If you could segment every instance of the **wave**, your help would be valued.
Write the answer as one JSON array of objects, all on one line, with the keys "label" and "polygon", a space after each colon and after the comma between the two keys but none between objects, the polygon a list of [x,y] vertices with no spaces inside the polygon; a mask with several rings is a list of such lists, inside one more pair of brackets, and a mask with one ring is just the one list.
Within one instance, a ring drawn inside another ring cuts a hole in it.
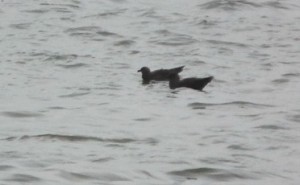
[{"label": "wave", "polygon": [[205,40],[209,43],[219,45],[233,46],[246,48],[250,46],[242,43],[232,42],[226,41],[212,40]]},{"label": "wave", "polygon": [[66,31],[64,32],[69,34],[69,36],[81,37],[95,39],[99,37],[99,36],[104,37],[121,37],[121,36],[115,33],[103,30],[103,29],[97,26],[83,26],[81,27],[69,28],[65,30]]},{"label": "wave", "polygon": [[40,3],[41,8],[35,9],[24,10],[23,12],[29,13],[42,14],[50,12],[65,13],[70,13],[76,10],[80,9],[79,3],[72,2],[74,3],[72,4],[64,4],[46,3]]},{"label": "wave", "polygon": [[80,8],[79,3],[80,2],[75,3],[75,1],[72,2],[75,4],[62,4],[48,3],[40,3],[40,5],[45,6],[60,7],[66,7],[75,9],[79,9]]},{"label": "wave", "polygon": [[115,181],[130,181],[130,179],[123,177],[122,176],[111,173],[105,173],[101,174],[95,173],[81,173],[65,171],[61,171],[60,174],[61,177],[67,180],[73,181],[84,180],[96,180],[112,182]]},{"label": "wave", "polygon": [[39,117],[43,116],[43,114],[34,112],[24,111],[5,111],[7,112],[2,112],[2,115],[9,117],[18,118],[24,118],[35,117]]},{"label": "wave", "polygon": [[240,179],[254,179],[258,178],[252,175],[247,175],[240,172],[232,172],[228,170],[213,168],[209,168],[203,167],[205,168],[186,169],[185,170],[173,171],[169,172],[169,174],[173,175],[180,176],[184,177],[188,179],[196,179],[201,177],[205,177],[216,180],[220,181],[221,180]]},{"label": "wave", "polygon": [[49,134],[42,134],[40,135],[26,135],[19,137],[14,137],[16,136],[6,138],[5,140],[9,141],[20,140],[26,140],[35,139],[45,141],[57,141],[76,142],[88,142],[90,141],[107,143],[120,144],[133,143],[133,142],[137,143],[141,143],[153,145],[157,144],[158,142],[156,139],[152,138],[141,139],[141,140],[129,138],[106,138],[87,136],[73,135],[69,135]]},{"label": "wave", "polygon": [[57,66],[67,69],[71,69],[76,68],[85,67],[89,65],[82,63],[77,63],[75,64],[65,64],[67,65],[63,64],[57,64]]},{"label": "wave", "polygon": [[114,139],[107,139],[96,137],[87,136],[69,135],[48,134],[47,134],[44,134],[40,135],[26,135],[19,137],[10,137],[5,139],[10,141],[13,140],[26,140],[31,139],[50,140],[57,140],[61,141],[78,142],[93,141],[115,143],[126,143],[135,142],[136,140],[128,138]]},{"label": "wave", "polygon": [[159,36],[155,38],[150,41],[152,43],[160,45],[171,46],[177,46],[195,44],[193,43],[199,42],[191,36],[190,35],[182,34],[171,32],[167,30],[157,30],[155,33]]},{"label": "wave", "polygon": [[242,101],[232,101],[234,102],[218,103],[204,103],[196,102],[188,104],[188,106],[193,108],[194,109],[202,109],[207,107],[218,106],[237,106],[242,108],[251,107],[263,108],[266,107],[274,107],[271,105],[263,104],[259,104],[250,102]]},{"label": "wave", "polygon": [[42,180],[39,178],[31,175],[23,174],[15,174],[11,177],[4,180],[9,181],[14,181],[22,183],[31,183],[36,182]]},{"label": "wave", "polygon": [[93,162],[98,162],[100,163],[107,162],[115,159],[111,157],[106,157],[104,158],[100,158],[92,160],[90,161]]},{"label": "wave", "polygon": [[253,8],[261,7],[261,5],[251,2],[250,2],[243,0],[214,0],[207,3],[201,4],[200,7],[204,9],[217,9],[230,10],[234,10],[246,7],[255,7]]},{"label": "wave", "polygon": [[13,166],[9,165],[0,165],[0,171],[4,171],[9,170],[15,168]]},{"label": "wave", "polygon": [[16,29],[22,29],[20,30],[24,29],[27,29],[33,24],[31,23],[21,23],[17,24],[11,24],[10,27]]},{"label": "wave", "polygon": [[58,96],[61,98],[71,98],[80,96],[84,96],[85,95],[90,94],[90,92],[85,92],[81,93],[74,93],[63,95]]},{"label": "wave", "polygon": [[260,125],[262,126],[258,126],[254,128],[269,130],[285,130],[288,128],[284,127],[275,125]]},{"label": "wave", "polygon": [[272,8],[283,9],[289,9],[286,7],[281,3],[277,1],[271,1],[263,3],[264,6],[267,6]]},{"label": "wave", "polygon": [[82,17],[85,18],[94,18],[92,17],[96,18],[103,17],[107,18],[108,17],[117,16],[125,12],[126,12],[127,9],[117,9],[113,11],[108,11],[101,13],[90,15]]},{"label": "wave", "polygon": [[50,61],[65,60],[74,60],[78,58],[78,55],[76,54],[43,54],[49,56],[44,60],[46,61]]},{"label": "wave", "polygon": [[272,83],[277,84],[281,84],[289,82],[289,80],[284,78],[279,78],[281,79],[276,79],[272,81]]},{"label": "wave", "polygon": [[287,118],[288,120],[298,123],[300,123],[300,114],[296,114],[294,115],[288,115]]},{"label": "wave", "polygon": [[285,73],[287,74],[283,74],[282,76],[287,77],[299,77],[300,75],[300,73]]},{"label": "wave", "polygon": [[234,145],[230,145],[226,148],[233,150],[249,151],[255,150],[253,149],[255,148],[251,148],[244,145],[238,144],[232,144]]},{"label": "wave", "polygon": [[238,10],[239,10],[242,8],[260,8],[269,7],[279,9],[289,9],[286,7],[281,3],[277,1],[272,1],[261,3],[260,4],[251,2],[244,0],[215,0],[199,5],[202,9],[219,9],[227,11]]},{"label": "wave", "polygon": [[136,42],[132,40],[121,40],[123,41],[119,41],[113,44],[116,46],[122,46],[127,47],[132,45]]},{"label": "wave", "polygon": [[34,9],[30,10],[24,10],[23,12],[29,13],[40,14],[48,13],[50,10],[48,9]]}]

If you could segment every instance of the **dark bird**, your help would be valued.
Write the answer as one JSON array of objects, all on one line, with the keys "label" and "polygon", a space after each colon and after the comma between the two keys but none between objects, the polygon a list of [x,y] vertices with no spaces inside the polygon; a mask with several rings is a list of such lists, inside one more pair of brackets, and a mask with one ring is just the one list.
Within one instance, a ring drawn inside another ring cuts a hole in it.
[{"label": "dark bird", "polygon": [[155,70],[151,72],[149,68],[147,67],[143,67],[139,70],[137,71],[142,73],[142,77],[144,82],[150,82],[152,80],[161,81],[165,81],[169,80],[169,76],[172,74],[175,74],[173,75],[178,76],[178,72],[179,73],[183,70],[184,66],[182,66],[178,67],[169,69],[161,69]]},{"label": "dark bird", "polygon": [[171,74],[169,77],[169,85],[170,89],[176,89],[174,88],[184,87],[191,88],[193,89],[202,91],[202,90],[208,83],[212,81],[213,77],[213,76],[208,77],[204,78],[187,78],[180,80],[179,76],[177,75]]}]

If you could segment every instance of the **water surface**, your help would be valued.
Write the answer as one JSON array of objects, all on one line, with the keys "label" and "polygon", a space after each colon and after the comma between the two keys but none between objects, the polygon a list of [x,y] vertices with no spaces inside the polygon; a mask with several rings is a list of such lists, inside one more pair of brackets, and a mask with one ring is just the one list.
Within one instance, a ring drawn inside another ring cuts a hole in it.
[{"label": "water surface", "polygon": [[[295,185],[299,183],[300,163],[299,127],[300,119],[300,66],[299,59],[300,3],[295,0],[278,1],[260,0],[251,1],[241,0],[166,1],[98,0],[33,1],[3,0],[0,7],[0,89],[0,184],[150,184],[155,185],[176,184],[262,184],[288,184]],[[140,74],[135,72],[144,65],[154,69],[186,65],[181,77],[203,77],[211,75],[216,78],[201,92],[183,88],[170,91],[167,83],[161,82],[143,85]]]}]

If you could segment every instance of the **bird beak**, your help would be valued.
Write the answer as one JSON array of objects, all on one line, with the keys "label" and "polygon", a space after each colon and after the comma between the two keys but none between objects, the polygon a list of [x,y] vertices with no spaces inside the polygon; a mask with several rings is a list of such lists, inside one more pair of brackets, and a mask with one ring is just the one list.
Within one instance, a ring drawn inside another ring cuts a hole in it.
[{"label": "bird beak", "polygon": [[141,72],[141,70],[136,71],[139,72]]}]

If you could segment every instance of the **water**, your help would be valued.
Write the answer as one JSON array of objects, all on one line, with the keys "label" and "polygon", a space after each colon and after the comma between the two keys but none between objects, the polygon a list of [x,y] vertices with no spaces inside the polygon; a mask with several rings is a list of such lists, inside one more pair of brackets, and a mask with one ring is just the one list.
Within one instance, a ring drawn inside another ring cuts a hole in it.
[{"label": "water", "polygon": [[[299,184],[300,162],[299,128],[300,118],[300,64],[299,59],[300,3],[296,0],[257,0],[253,1],[237,0],[146,1],[120,0],[88,0],[84,1],[70,0],[61,1],[57,0],[40,1],[2,0],[0,8],[0,88],[0,184],[102,184],[106,185],[125,184],[173,185],[184,184],[245,184],[275,184]],[[215,79],[202,92],[186,89],[169,90],[167,83],[161,82],[143,86],[140,74],[135,71],[145,65],[152,69],[176,67],[186,65],[181,77],[214,75]]]}]

